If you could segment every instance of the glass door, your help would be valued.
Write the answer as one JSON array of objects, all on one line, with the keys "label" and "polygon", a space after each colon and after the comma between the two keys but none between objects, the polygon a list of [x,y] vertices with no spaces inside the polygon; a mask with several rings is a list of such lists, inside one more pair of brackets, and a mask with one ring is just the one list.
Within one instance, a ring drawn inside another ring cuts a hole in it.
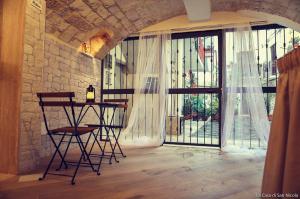
[{"label": "glass door", "polygon": [[166,127],[165,144],[172,144],[195,145],[220,147],[221,139],[221,97],[222,75],[221,65],[222,47],[222,34],[221,30],[185,33],[177,33],[172,35],[172,54],[171,52],[172,67],[170,73],[170,83],[171,87],[169,91],[169,103],[166,121]]}]

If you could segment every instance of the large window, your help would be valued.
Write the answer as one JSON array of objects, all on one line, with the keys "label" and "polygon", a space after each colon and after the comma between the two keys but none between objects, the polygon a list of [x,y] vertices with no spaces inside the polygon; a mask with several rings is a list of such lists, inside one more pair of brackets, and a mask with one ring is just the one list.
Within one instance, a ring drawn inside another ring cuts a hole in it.
[{"label": "large window", "polygon": [[[266,103],[268,113],[271,117],[273,112],[275,99],[276,88],[279,74],[278,73],[276,65],[276,60],[300,44],[300,33],[297,32],[289,28],[287,28],[277,25],[268,25],[266,26],[256,26],[252,27],[253,31],[252,32],[256,55],[256,61],[258,70],[262,84],[264,93],[265,93]],[[234,42],[232,39],[233,33],[229,31],[226,34],[226,52],[233,52],[228,49],[236,47]],[[233,61],[233,55],[229,54],[226,54],[226,71],[227,75],[230,75]]]},{"label": "large window", "polygon": [[[252,27],[252,34],[256,56],[256,60],[258,72],[262,83],[265,100],[266,107],[269,119],[271,122],[275,103],[276,93],[276,88],[279,74],[277,70],[276,60],[281,57],[285,54],[290,51],[296,46],[300,44],[300,34],[294,30],[277,25],[269,25],[265,26],[258,26]],[[257,147],[261,147],[259,139],[256,138],[256,134],[251,121],[246,119],[240,122],[235,122],[233,128],[234,134],[240,135],[247,134],[249,138],[249,147],[252,148]],[[231,48],[235,48],[235,43],[232,38],[234,33],[230,30],[225,33],[226,37],[226,65],[225,67],[226,71],[226,75],[231,75],[231,70],[233,62],[233,55],[229,53],[232,52]],[[245,128],[246,125],[249,128]],[[238,136],[236,139],[239,140]],[[242,126],[244,128],[239,128]],[[243,122],[243,125],[240,124]]]},{"label": "large window", "polygon": [[[218,146],[220,137],[220,113],[221,102],[220,94],[222,83],[226,78],[222,78],[222,68],[226,71],[225,75],[230,75],[233,62],[233,55],[228,54],[235,45],[231,31],[224,31],[225,43],[222,43],[222,35],[220,30],[210,31],[187,33],[176,33],[172,34],[171,58],[170,81],[171,88],[169,94],[170,104],[168,108],[168,115],[166,123],[166,142],[171,143],[193,144]],[[293,47],[300,44],[300,33],[288,28],[277,25],[254,26],[252,31],[255,47],[257,68],[262,82],[267,111],[271,121],[275,102],[278,73],[276,66],[276,59],[293,49]],[[128,98],[130,102],[128,112],[125,118],[127,122],[132,105],[135,102],[133,98],[135,73],[136,72],[138,51],[138,37],[126,39],[110,51],[109,55],[104,59],[103,76],[104,81],[103,88],[101,92],[104,98]],[[254,132],[252,146],[259,145],[259,141],[255,137]],[[145,103],[152,103],[151,92],[147,96]],[[222,56],[225,56],[226,62],[221,66]],[[145,114],[144,116],[151,120],[151,114]],[[225,53],[222,53],[222,45],[225,45]],[[240,129],[237,123],[235,130]],[[251,123],[249,123],[249,131],[251,131]],[[122,113],[118,113],[120,118]],[[157,89],[154,87],[149,89]]]}]

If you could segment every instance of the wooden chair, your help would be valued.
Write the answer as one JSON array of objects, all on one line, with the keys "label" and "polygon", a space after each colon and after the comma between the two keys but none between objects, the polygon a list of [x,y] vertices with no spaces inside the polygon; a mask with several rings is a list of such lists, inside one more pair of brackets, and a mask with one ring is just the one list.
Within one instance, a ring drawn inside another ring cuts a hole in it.
[{"label": "wooden chair", "polygon": [[[86,150],[86,148],[89,142],[91,135],[96,128],[92,127],[79,127],[78,120],[75,115],[74,107],[76,107],[76,102],[72,101],[75,96],[74,92],[52,92],[50,93],[37,93],[37,97],[39,98],[39,104],[41,108],[45,125],[46,130],[49,137],[55,147],[55,150],[42,177],[38,180],[43,180],[46,176],[48,174],[64,176],[68,176],[72,178],[71,183],[73,186],[75,183],[75,178],[78,170],[81,164],[88,165],[94,172],[95,170]],[[46,115],[46,107],[62,107],[66,115],[69,125],[52,129],[50,129],[48,123]],[[61,169],[62,165],[64,165],[66,170],[69,165],[77,167],[72,175],[68,175],[56,173],[50,173],[49,170],[57,153],[61,159],[61,163],[57,171]],[[69,162],[65,160],[69,147],[71,143],[76,144],[79,148],[81,153],[80,158],[77,162]],[[61,149],[61,144],[66,141],[68,144],[64,152]],[[82,140],[81,136],[88,134],[88,138],[85,144]],[[54,138],[55,136],[60,138],[57,144]],[[83,162],[82,164],[82,159],[87,160],[87,163]],[[74,142],[72,142],[72,137],[76,138]],[[67,137],[69,137],[68,141],[63,140]],[[45,101],[50,98],[52,101]],[[66,110],[69,109],[71,113]]]}]

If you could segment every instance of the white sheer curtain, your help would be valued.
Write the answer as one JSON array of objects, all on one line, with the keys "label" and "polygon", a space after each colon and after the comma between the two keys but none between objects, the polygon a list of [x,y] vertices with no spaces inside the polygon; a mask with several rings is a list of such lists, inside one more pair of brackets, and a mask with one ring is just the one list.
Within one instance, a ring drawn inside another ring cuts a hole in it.
[{"label": "white sheer curtain", "polygon": [[225,98],[224,103],[225,105],[223,121],[223,127],[222,146],[224,150],[229,149],[244,149],[250,147],[250,140],[254,137],[258,138],[261,146],[266,146],[268,139],[270,129],[267,114],[261,83],[258,72],[256,61],[251,29],[249,25],[248,27],[241,27],[234,30],[233,34],[233,38],[234,47],[230,49],[233,52],[226,52],[226,57],[231,56],[233,61],[229,70],[226,70],[228,74],[226,77],[224,95]]},{"label": "white sheer curtain", "polygon": [[165,132],[165,121],[167,105],[169,82],[168,75],[171,65],[171,33],[162,33],[151,34],[142,32],[139,38],[137,68],[134,81],[134,86],[135,92],[133,96],[133,105],[127,127],[122,133],[121,142],[124,145],[147,146],[158,146],[162,144]]}]

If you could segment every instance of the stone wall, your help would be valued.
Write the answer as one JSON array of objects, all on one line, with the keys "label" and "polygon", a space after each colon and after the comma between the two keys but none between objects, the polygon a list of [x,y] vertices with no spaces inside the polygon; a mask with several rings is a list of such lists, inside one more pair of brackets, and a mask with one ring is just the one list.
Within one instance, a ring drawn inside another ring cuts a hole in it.
[{"label": "stone wall", "polygon": [[[86,89],[90,83],[96,87],[97,95],[99,99],[100,81],[100,69],[101,61],[80,53],[74,48],[50,35],[45,34],[45,1],[42,1],[42,10],[35,8],[31,5],[31,1],[27,0],[26,14],[24,48],[24,58],[22,84],[21,125],[19,164],[19,173],[25,173],[31,171],[37,168],[42,157],[49,155],[53,147],[46,134],[36,93],[43,91],[73,91],[76,95],[76,100],[81,101],[85,99]],[[57,127],[66,124],[67,120],[62,111],[56,108],[49,109],[49,122],[51,127]],[[86,119],[90,122],[96,119],[95,115],[87,115]]]},{"label": "stone wall", "polygon": [[24,172],[35,169],[36,165],[39,163],[40,155],[39,155],[41,144],[41,134],[40,111],[37,101],[36,92],[42,90],[42,82],[44,62],[44,48],[45,26],[45,2],[41,0],[43,8],[44,9],[40,10],[32,6],[30,0],[27,1],[25,24],[24,47],[24,58],[22,78],[22,91],[21,114],[21,127],[19,161],[19,172],[23,173]]},{"label": "stone wall", "polygon": [[[43,91],[49,92],[56,91],[71,91],[75,92],[75,101],[85,101],[86,88],[91,84],[96,88],[96,100],[99,101],[100,95],[99,96],[100,86],[100,73],[101,61],[79,52],[75,49],[57,39],[51,35],[46,34],[45,41],[45,56],[43,74]],[[68,125],[66,116],[63,110],[59,108],[48,108],[47,112],[47,116],[49,119],[49,124],[50,128],[54,128]],[[44,156],[49,155],[50,151],[53,150],[53,146],[45,132],[44,124],[42,121],[42,142],[41,155]],[[87,122],[92,123],[97,121],[96,115],[91,111],[89,111],[82,123],[86,123]],[[78,114],[78,109],[76,110]]]}]

